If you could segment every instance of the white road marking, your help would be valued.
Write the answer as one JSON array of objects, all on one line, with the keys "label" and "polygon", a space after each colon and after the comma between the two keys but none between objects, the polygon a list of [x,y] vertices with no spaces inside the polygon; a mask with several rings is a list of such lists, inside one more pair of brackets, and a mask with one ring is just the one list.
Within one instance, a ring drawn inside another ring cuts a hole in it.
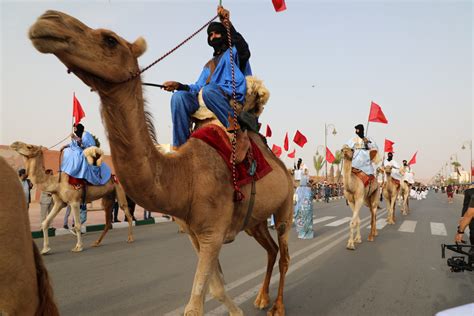
[{"label": "white road marking", "polygon": [[[381,218],[376,221],[376,229],[379,230],[383,229],[387,224],[386,218]],[[371,227],[370,223],[367,227],[367,229],[370,229]]]},{"label": "white road marking", "polygon": [[431,234],[434,235],[443,236],[447,236],[447,231],[445,226],[444,223],[442,223],[430,222],[431,230]]},{"label": "white road marking", "polygon": [[313,224],[315,224],[325,221],[335,218],[337,216],[325,216],[320,218],[314,219],[313,220]]},{"label": "white road marking", "polygon": [[[292,262],[298,256],[322,244],[326,244],[327,245],[296,263],[291,263],[286,275],[287,276],[311,261],[334,247],[338,243],[348,238],[344,235],[334,240],[337,235],[347,232],[350,229],[347,227],[336,232],[300,250],[290,254]],[[234,288],[260,275],[262,275],[266,272],[266,268],[262,268],[252,273],[225,286],[226,292],[228,292]],[[237,305],[239,305],[257,294],[261,284],[251,288],[232,300]],[[217,315],[226,314],[227,310],[224,304],[206,314],[207,315]],[[184,312],[185,306],[181,306],[178,308],[163,315],[166,316],[175,316],[182,315]],[[279,281],[279,273],[277,272],[272,277],[270,284],[271,286]],[[361,226],[366,225],[370,219],[370,216],[361,219]],[[204,301],[207,302],[213,299],[209,294]],[[273,271],[278,271],[278,265],[275,266]],[[384,211],[378,215],[383,215],[387,212]]]},{"label": "white road marking", "polygon": [[353,218],[351,217],[345,217],[343,218],[338,220],[325,225],[326,226],[336,227],[341,225],[345,223],[350,221]]},{"label": "white road marking", "polygon": [[408,232],[412,233],[414,232],[416,227],[417,221],[408,220],[404,220],[404,222],[403,222],[398,230],[398,231],[403,232]]}]

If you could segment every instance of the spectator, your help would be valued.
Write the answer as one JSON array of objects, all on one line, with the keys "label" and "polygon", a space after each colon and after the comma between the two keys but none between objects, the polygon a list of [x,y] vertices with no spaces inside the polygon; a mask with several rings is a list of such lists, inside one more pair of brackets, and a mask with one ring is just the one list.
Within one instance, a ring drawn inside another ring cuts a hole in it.
[{"label": "spectator", "polygon": [[452,185],[450,184],[449,184],[446,189],[446,191],[448,199],[448,203],[453,203],[453,199],[454,189]]},{"label": "spectator", "polygon": [[[41,222],[40,226],[44,222],[46,218],[49,214],[52,209],[53,205],[54,205],[52,197],[52,193],[43,191],[41,192],[40,201],[40,218]],[[53,173],[52,169],[48,169],[44,172],[48,175],[53,175]]]},{"label": "spectator", "polygon": [[32,182],[29,180],[25,169],[21,169],[17,171],[20,179],[25,196],[27,204],[27,210],[29,209],[29,205],[31,201],[31,192],[30,192],[33,186]]},{"label": "spectator", "polygon": [[328,203],[329,203],[329,199],[331,194],[331,189],[330,185],[325,182],[324,190],[324,194],[325,202]]},{"label": "spectator", "polygon": [[297,203],[295,208],[296,212],[295,220],[296,230],[298,234],[298,238],[303,239],[310,239],[314,238],[313,225],[313,207],[312,203],[313,197],[311,189],[308,185],[309,175],[307,169],[302,176],[300,181],[300,185],[295,192],[297,197]]},{"label": "spectator", "polygon": [[144,220],[147,220],[152,218],[151,213],[151,212],[145,209],[144,210]]}]

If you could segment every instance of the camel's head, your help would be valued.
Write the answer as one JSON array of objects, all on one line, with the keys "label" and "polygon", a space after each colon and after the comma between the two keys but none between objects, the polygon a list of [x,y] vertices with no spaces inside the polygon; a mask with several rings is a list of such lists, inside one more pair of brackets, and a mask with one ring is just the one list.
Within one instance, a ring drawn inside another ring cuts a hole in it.
[{"label": "camel's head", "polygon": [[10,145],[10,148],[14,150],[21,155],[27,158],[32,158],[37,156],[42,153],[42,150],[46,148],[43,148],[45,147],[28,144],[18,141],[16,141]]},{"label": "camel's head", "polygon": [[391,175],[392,170],[392,166],[384,166],[384,171],[386,175]]},{"label": "camel's head", "polygon": [[128,42],[111,31],[103,29],[92,29],[73,17],[61,12],[49,10],[44,13],[29,30],[29,37],[37,50],[43,53],[50,53],[56,55],[67,68],[76,75],[90,87],[97,89],[107,84],[123,82],[139,70],[137,59],[146,49],[146,41],[140,37],[133,43]]},{"label": "camel's head", "polygon": [[343,155],[344,159],[351,160],[353,159],[353,153],[354,153],[353,149],[346,145],[344,145],[341,150]]}]

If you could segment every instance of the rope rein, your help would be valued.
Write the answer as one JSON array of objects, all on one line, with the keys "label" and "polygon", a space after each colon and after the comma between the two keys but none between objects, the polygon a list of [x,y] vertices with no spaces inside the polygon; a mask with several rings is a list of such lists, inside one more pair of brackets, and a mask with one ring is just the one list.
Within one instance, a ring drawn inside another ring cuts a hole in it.
[{"label": "rope rein", "polygon": [[140,70],[139,70],[133,74],[127,79],[117,83],[125,83],[130,81],[136,78],[149,69],[165,58],[171,54],[186,43],[200,32],[205,28],[219,16],[217,15],[210,20],[196,31],[189,36],[184,40],[176,46],[162,56],[157,59],[146,67]]},{"label": "rope rein", "polygon": [[49,150],[54,147],[55,147],[63,142],[68,139],[71,135],[72,134],[68,134],[67,136],[57,143],[47,148]]}]

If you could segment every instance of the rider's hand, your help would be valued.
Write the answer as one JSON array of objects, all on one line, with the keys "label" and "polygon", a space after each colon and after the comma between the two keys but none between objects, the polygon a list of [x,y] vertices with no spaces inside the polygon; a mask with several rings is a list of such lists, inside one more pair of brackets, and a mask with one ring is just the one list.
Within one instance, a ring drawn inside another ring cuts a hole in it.
[{"label": "rider's hand", "polygon": [[217,11],[217,13],[219,17],[221,22],[224,22],[225,20],[229,20],[230,16],[230,12],[222,6],[218,6]]},{"label": "rider's hand", "polygon": [[180,83],[175,81],[167,81],[163,83],[164,88],[163,89],[167,91],[174,91],[178,89],[180,85]]},{"label": "rider's hand", "polygon": [[467,243],[463,240],[462,239],[464,235],[464,234],[457,233],[455,237],[455,242],[458,243]]}]

